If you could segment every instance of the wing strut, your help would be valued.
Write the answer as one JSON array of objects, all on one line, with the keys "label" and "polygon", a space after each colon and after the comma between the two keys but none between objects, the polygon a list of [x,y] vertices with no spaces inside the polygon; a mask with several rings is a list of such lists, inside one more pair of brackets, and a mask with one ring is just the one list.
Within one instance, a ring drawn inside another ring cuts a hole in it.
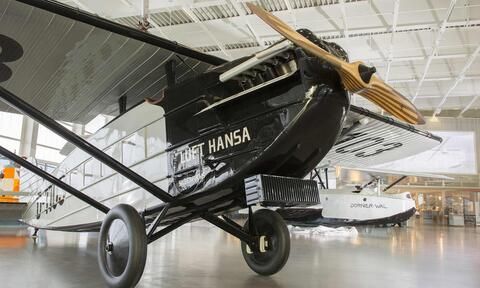
[{"label": "wing strut", "polygon": [[403,180],[409,176],[404,175],[402,176],[389,185],[383,189],[383,192],[385,192]]},{"label": "wing strut", "polygon": [[0,154],[1,154],[37,175],[71,194],[76,197],[104,213],[108,213],[110,209],[106,206],[71,186],[47,172],[32,164],[28,161],[4,148],[5,147],[0,146]]},{"label": "wing strut", "polygon": [[[0,86],[0,98],[5,102],[18,110],[51,130],[63,138],[106,165],[167,204],[163,206],[159,216],[155,219],[149,232],[149,242],[157,239],[174,229],[198,216],[233,235],[246,243],[251,247],[257,250],[258,244],[258,236],[253,236],[246,233],[241,229],[235,226],[230,225],[229,223],[208,211],[210,207],[215,201],[198,206],[192,203],[181,204],[188,210],[192,210],[192,214],[155,233],[154,229],[159,225],[168,208],[174,205],[178,205],[178,200],[170,194],[127,167],[71,131],[70,131],[54,120],[39,110],[4,88]],[[108,212],[109,209],[102,204],[51,175],[45,172],[38,175],[52,182],[73,195],[82,197],[81,199],[102,211]],[[30,170],[36,174],[38,168],[27,161],[15,155],[2,147],[0,153]],[[144,211],[143,216],[146,215],[148,211]]]}]

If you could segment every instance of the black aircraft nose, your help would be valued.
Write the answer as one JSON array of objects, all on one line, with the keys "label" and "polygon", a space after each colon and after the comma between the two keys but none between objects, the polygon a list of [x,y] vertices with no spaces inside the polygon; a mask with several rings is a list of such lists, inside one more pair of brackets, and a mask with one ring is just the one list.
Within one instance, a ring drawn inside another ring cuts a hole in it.
[{"label": "black aircraft nose", "polygon": [[302,28],[303,29],[299,29],[296,31],[306,38],[317,45],[321,46],[320,43],[319,39],[315,35],[311,30]]},{"label": "black aircraft nose", "polygon": [[349,60],[348,56],[345,50],[339,45],[334,42],[328,42],[318,38],[313,32],[307,29],[298,29],[297,32],[319,47],[332,54],[348,62]]}]

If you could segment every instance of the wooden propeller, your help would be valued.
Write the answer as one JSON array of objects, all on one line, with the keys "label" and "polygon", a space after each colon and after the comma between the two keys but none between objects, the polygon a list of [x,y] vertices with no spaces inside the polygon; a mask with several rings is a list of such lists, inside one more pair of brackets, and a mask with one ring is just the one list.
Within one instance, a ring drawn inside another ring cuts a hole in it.
[{"label": "wooden propeller", "polygon": [[316,45],[275,16],[261,8],[251,3],[247,3],[249,9],[271,27],[290,41],[314,55],[328,62],[337,70],[341,77],[346,90],[360,95],[377,105],[392,115],[402,120],[412,124],[424,124],[425,120],[413,104],[405,97],[374,74],[375,69],[367,66],[361,61],[349,63],[335,56]]}]

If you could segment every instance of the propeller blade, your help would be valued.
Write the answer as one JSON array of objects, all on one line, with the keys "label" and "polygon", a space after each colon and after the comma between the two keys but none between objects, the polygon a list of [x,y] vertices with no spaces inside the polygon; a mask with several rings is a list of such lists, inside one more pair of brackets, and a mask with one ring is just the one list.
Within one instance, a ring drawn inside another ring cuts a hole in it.
[{"label": "propeller blade", "polygon": [[360,95],[372,102],[394,116],[406,122],[413,124],[425,124],[424,118],[412,103],[400,93],[379,78],[374,75],[375,69],[367,66],[360,62],[348,63],[319,47],[313,43],[275,16],[261,8],[251,3],[246,3],[249,9],[271,27],[286,38],[300,47],[331,64],[339,73],[346,90]]}]

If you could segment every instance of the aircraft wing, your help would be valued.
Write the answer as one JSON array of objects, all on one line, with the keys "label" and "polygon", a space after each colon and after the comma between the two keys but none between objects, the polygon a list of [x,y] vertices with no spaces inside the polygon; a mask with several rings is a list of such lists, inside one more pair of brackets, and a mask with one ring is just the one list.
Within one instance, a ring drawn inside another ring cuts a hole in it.
[{"label": "aircraft wing", "polygon": [[321,167],[333,166],[360,167],[369,167],[414,155],[432,148],[441,143],[443,139],[426,131],[421,130],[413,126],[379,114],[375,113],[363,108],[351,105],[343,130],[336,143],[333,147],[320,163]]},{"label": "aircraft wing", "polygon": [[[175,60],[177,79],[205,71],[211,66],[223,64],[225,60],[193,50],[182,45],[152,35],[49,0],[1,0],[0,5],[0,85],[55,119],[80,123],[86,123],[100,113],[118,115],[118,99],[122,96],[127,96],[127,104],[131,106],[148,97],[156,97],[166,85],[165,65],[170,60]],[[17,112],[5,104],[0,102],[0,111]]]},{"label": "aircraft wing", "polygon": [[426,178],[433,178],[447,180],[454,180],[454,178],[447,176],[438,174],[414,172],[403,171],[393,170],[384,169],[368,168],[361,168],[343,167],[342,165],[341,169],[354,170],[368,173],[369,174],[375,176],[389,176],[393,175],[404,176],[408,176]]}]

